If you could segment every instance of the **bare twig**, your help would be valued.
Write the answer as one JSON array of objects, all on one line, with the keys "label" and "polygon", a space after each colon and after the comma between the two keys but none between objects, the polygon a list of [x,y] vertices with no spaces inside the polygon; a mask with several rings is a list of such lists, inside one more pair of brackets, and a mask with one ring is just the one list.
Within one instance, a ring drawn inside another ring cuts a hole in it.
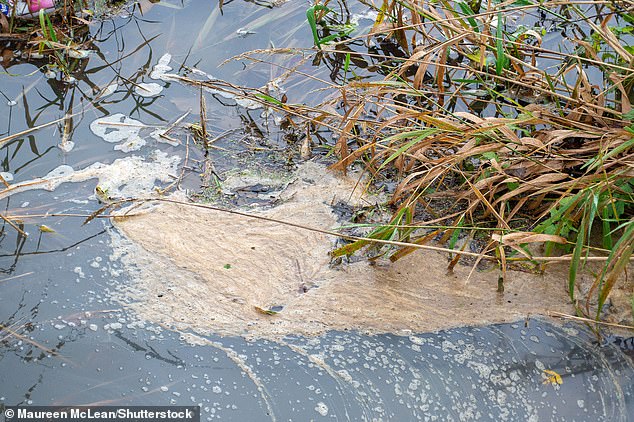
[{"label": "bare twig", "polygon": [[549,311],[547,314],[552,317],[556,317],[564,319],[568,319],[592,324],[596,324],[614,327],[618,328],[622,328],[630,330],[634,330],[634,326],[599,321],[583,317],[576,316],[562,313],[554,311]]}]

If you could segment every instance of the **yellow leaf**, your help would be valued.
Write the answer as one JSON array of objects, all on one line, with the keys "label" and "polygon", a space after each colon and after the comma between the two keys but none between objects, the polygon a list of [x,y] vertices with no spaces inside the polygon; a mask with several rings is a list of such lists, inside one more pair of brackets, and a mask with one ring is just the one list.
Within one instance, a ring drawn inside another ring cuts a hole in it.
[{"label": "yellow leaf", "polygon": [[41,225],[40,224],[39,229],[41,232],[50,233],[55,233],[55,230],[54,230],[49,227],[45,225]]},{"label": "yellow leaf", "polygon": [[545,379],[544,384],[560,385],[564,384],[561,376],[556,372],[551,370],[545,369],[543,371],[547,376],[546,381]]},{"label": "yellow leaf", "polygon": [[254,306],[255,310],[259,313],[266,315],[273,316],[271,315],[276,315],[278,312],[271,310],[264,309],[258,306]]}]

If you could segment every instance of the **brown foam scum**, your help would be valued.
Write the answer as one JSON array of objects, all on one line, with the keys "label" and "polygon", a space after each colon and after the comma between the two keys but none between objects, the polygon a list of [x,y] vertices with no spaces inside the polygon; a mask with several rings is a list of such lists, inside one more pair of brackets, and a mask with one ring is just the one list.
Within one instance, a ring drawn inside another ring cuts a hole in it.
[{"label": "brown foam scum", "polygon": [[[551,267],[545,276],[509,271],[504,294],[496,293],[498,272],[474,272],[468,280],[471,267],[458,265],[452,274],[447,274],[447,258],[438,252],[418,251],[392,264],[383,266],[360,262],[331,268],[329,255],[334,239],[327,235],[271,222],[173,203],[162,203],[146,214],[121,220],[115,223],[125,237],[113,236],[113,245],[133,277],[133,284],[121,295],[125,302],[142,318],[181,330],[186,329],[206,334],[239,335],[271,338],[294,334],[316,335],[328,330],[359,330],[367,332],[423,332],[458,326],[506,322],[549,311],[570,312],[565,292],[566,268]],[[281,205],[257,213],[267,217],[325,229],[338,226],[330,205],[340,200],[355,203],[365,200],[359,194],[351,195],[357,179],[336,176],[317,164],[308,162],[297,172],[296,180],[283,191]],[[277,315],[263,315],[256,307],[267,309],[271,306],[284,306]]]}]

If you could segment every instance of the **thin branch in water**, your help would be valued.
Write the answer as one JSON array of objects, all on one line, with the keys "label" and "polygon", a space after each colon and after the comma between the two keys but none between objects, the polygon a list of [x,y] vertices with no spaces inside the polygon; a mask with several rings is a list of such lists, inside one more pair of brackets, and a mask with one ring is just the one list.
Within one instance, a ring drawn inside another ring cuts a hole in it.
[{"label": "thin branch in water", "polygon": [[596,324],[626,329],[630,330],[634,330],[634,326],[605,322],[587,318],[562,313],[554,311],[549,311],[547,314],[552,317],[554,317],[573,320],[591,324]]}]

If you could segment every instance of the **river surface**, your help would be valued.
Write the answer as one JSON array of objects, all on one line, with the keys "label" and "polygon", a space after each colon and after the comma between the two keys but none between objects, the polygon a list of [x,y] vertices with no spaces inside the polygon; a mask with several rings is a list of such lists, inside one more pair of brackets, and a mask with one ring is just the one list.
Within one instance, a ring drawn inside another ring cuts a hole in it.
[{"label": "river surface", "polygon": [[[82,225],[84,217],[101,207],[95,197],[96,179],[61,184],[53,191],[29,190],[2,199],[2,214],[22,215],[20,228],[30,234],[26,239],[4,223],[0,241],[0,405],[87,405],[200,404],[203,420],[497,420],[628,421],[634,413],[634,370],[631,357],[612,344],[601,345],[581,326],[565,326],[534,318],[517,323],[454,329],[431,333],[400,332],[392,334],[371,335],[337,330],[317,337],[290,337],[277,341],[196,335],[175,331],[137,318],[112,297],[130,282],[111,248],[114,226],[105,218]],[[147,136],[147,144],[132,152],[123,152],[91,131],[90,124],[101,117],[120,113],[146,125],[165,127],[191,109],[190,123],[196,121],[200,103],[198,90],[180,83],[160,81],[163,91],[156,97],[144,97],[134,90],[141,83],[157,83],[148,75],[166,53],[176,74],[191,74],[190,67],[236,84],[259,87],[284,72],[276,66],[253,67],[243,59],[218,67],[225,59],[249,50],[279,46],[311,47],[312,39],[305,18],[307,3],[294,1],[273,8],[247,1],[225,1],[221,14],[217,2],[196,0],[146,3],[89,26],[95,40],[87,59],[78,60],[74,83],[48,77],[31,62],[13,63],[0,78],[0,138],[71,115],[75,116],[1,145],[2,169],[17,183],[42,177],[63,164],[79,170],[98,162],[106,165],[133,155],[148,163],[160,156],[186,158],[193,172],[185,172],[182,187],[198,190],[204,154],[191,144],[169,145]],[[261,111],[238,106],[235,101],[216,95],[207,98],[208,131],[216,135],[235,129],[234,135],[218,140],[214,153],[217,172],[265,158],[279,166],[287,163],[274,153],[286,143],[281,130],[262,124]],[[310,101],[312,84],[296,82],[286,88],[300,100]],[[139,180],[98,179],[120,193]],[[357,4],[350,12],[358,14],[360,31],[372,25],[365,8]],[[312,76],[328,79],[332,70],[326,64],[312,68]],[[549,383],[545,369],[561,374],[562,384]],[[154,174],[166,185],[176,174]],[[110,96],[100,98],[103,89],[118,84]],[[59,217],[26,217],[26,214],[65,214]]]}]

